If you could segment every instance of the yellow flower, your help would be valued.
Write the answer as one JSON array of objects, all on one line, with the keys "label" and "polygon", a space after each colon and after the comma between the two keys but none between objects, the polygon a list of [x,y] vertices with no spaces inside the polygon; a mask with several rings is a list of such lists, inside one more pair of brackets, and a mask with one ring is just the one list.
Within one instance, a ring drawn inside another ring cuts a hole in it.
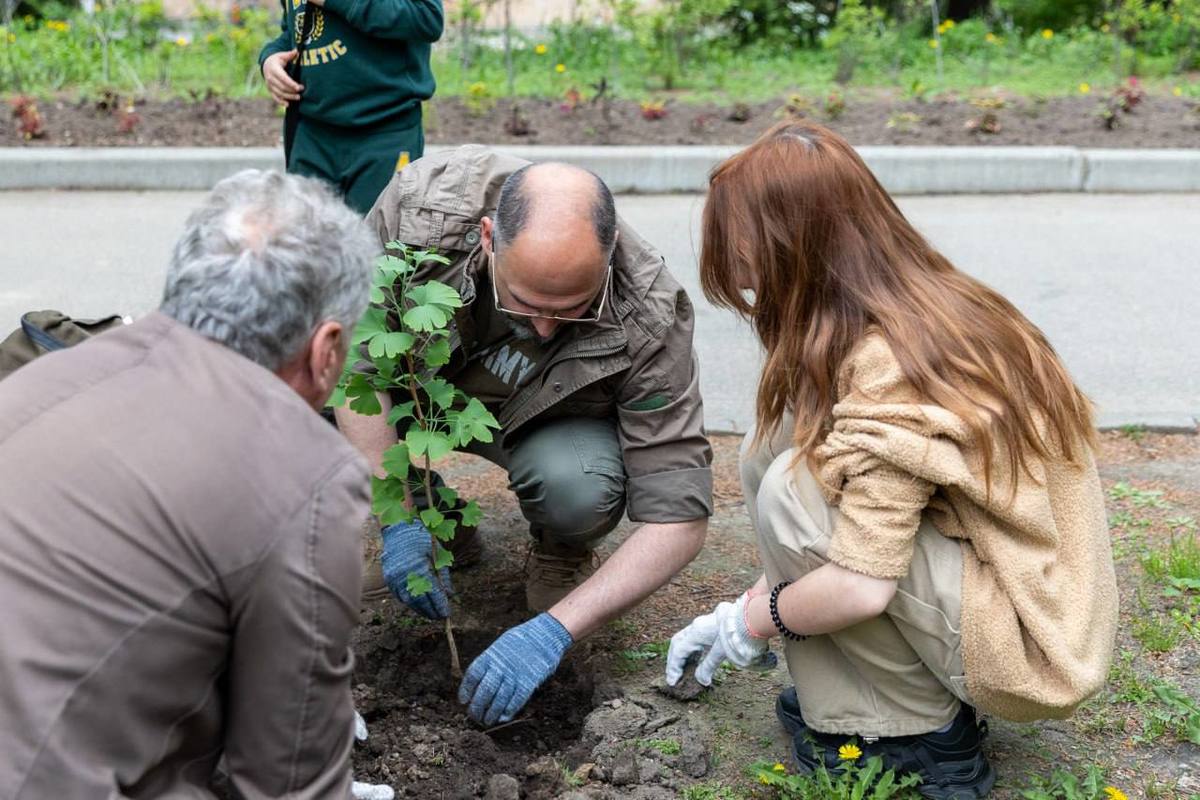
[{"label": "yellow flower", "polygon": [[1108,800],[1128,800],[1126,794],[1120,790],[1112,786],[1106,786],[1103,791]]},{"label": "yellow flower", "polygon": [[16,41],[16,37],[14,34],[10,33],[8,36],[7,41],[10,43],[15,43]]},{"label": "yellow flower", "polygon": [[185,37],[181,36],[175,40],[175,44],[180,47],[186,47],[189,43]]},{"label": "yellow flower", "polygon": [[1183,93],[1182,87],[1178,86],[1174,86],[1172,90],[1172,94],[1176,97],[1181,97]]},{"label": "yellow flower", "polygon": [[565,73],[567,67],[562,63],[558,63],[555,67],[555,71],[560,74]]},{"label": "yellow flower", "polygon": [[786,767],[781,763],[777,762],[772,768],[775,772],[783,773],[786,772]]},{"label": "yellow flower", "polygon": [[839,759],[849,761],[854,761],[862,756],[862,751],[856,744],[848,743],[839,747],[838,752]]},{"label": "yellow flower", "polygon": [[935,39],[930,39],[928,42],[929,47],[933,49],[939,49],[939,42]]},{"label": "yellow flower", "polygon": [[1108,23],[1103,23],[1100,28],[1101,32],[1105,33],[1109,33],[1112,29]]},{"label": "yellow flower", "polygon": [[1078,89],[1081,94],[1090,94],[1091,90],[1090,84],[1086,82],[1079,83]]},{"label": "yellow flower", "polygon": [[205,36],[205,41],[210,44],[215,43],[217,40],[216,34],[210,33]]},{"label": "yellow flower", "polygon": [[535,46],[534,51],[537,55],[542,55],[546,54],[547,50],[547,45],[540,43]]},{"label": "yellow flower", "polygon": [[759,782],[764,785],[770,785],[770,780],[764,775],[759,774],[758,779]]},{"label": "yellow flower", "polygon": [[66,32],[70,27],[69,22],[58,20],[48,20],[45,25],[48,29],[58,32]]},{"label": "yellow flower", "polygon": [[998,38],[993,32],[988,32],[985,36],[985,41],[991,44],[995,44],[998,40]]},{"label": "yellow flower", "polygon": [[1178,24],[1182,22],[1182,16],[1178,13],[1172,14],[1172,19],[1173,23]]},{"label": "yellow flower", "polygon": [[1054,37],[1054,33],[1052,29],[1047,28],[1042,30],[1041,35],[1043,39],[1048,40],[1052,39]]}]

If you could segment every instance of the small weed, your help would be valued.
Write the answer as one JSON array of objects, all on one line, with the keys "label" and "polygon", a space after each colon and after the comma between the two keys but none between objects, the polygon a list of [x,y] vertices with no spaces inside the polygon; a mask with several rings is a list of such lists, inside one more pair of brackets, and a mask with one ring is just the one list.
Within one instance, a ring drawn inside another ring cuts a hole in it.
[{"label": "small weed", "polygon": [[582,769],[578,770],[572,770],[564,764],[561,768],[562,779],[564,784],[570,787],[575,788],[581,787],[587,783],[587,778]]},{"label": "small weed", "polygon": [[842,767],[831,773],[822,763],[811,775],[789,774],[783,764],[760,761],[749,766],[748,772],[757,782],[774,790],[774,797],[780,800],[861,800],[869,790],[872,800],[907,800],[920,797],[913,788],[921,782],[918,774],[909,774],[897,779],[894,770],[884,770],[882,758],[878,756],[863,759],[861,749],[851,741],[839,748],[839,755],[842,759]]},{"label": "small weed", "polygon": [[1121,425],[1119,430],[1122,435],[1134,442],[1140,442],[1145,436],[1147,431],[1144,425],[1137,424]]},{"label": "small weed", "polygon": [[921,116],[912,112],[898,112],[890,115],[886,123],[885,127],[889,129],[893,129],[904,132],[909,132],[916,128],[924,120]]},{"label": "small weed", "polygon": [[1148,651],[1158,653],[1164,653],[1172,651],[1178,644],[1184,631],[1184,627],[1177,618],[1158,615],[1141,618],[1134,622],[1132,633],[1133,637]]},{"label": "small weed", "polygon": [[1163,498],[1164,492],[1160,490],[1145,490],[1139,489],[1126,482],[1120,482],[1109,488],[1108,495],[1111,500],[1118,501],[1128,500],[1135,508],[1165,508],[1169,505]]},{"label": "small weed", "polygon": [[648,740],[639,740],[639,746],[654,750],[664,755],[671,756],[678,755],[683,751],[680,742],[675,739],[650,739]]},{"label": "small weed", "polygon": [[477,81],[470,84],[464,97],[463,102],[471,116],[479,117],[487,114],[496,105],[496,100],[487,84]]},{"label": "small weed", "polygon": [[641,668],[647,662],[665,657],[669,646],[669,641],[644,643],[636,648],[623,650],[619,654],[621,667],[626,671],[631,671]]},{"label": "small weed", "polygon": [[662,101],[644,101],[640,103],[640,111],[642,118],[648,121],[656,121],[665,118],[667,115],[666,104]]},{"label": "small weed", "polygon": [[682,800],[745,800],[746,794],[714,781],[691,785],[682,790]]},{"label": "small weed", "polygon": [[1081,779],[1073,773],[1060,769],[1055,769],[1048,778],[1037,776],[1030,777],[1030,787],[1019,790],[1019,796],[1027,800],[1101,800],[1124,797],[1124,793],[1113,787],[1105,785],[1104,769],[1095,765],[1088,765]]},{"label": "small weed", "polygon": [[1153,581],[1170,583],[1178,589],[1200,588],[1200,537],[1191,532],[1173,536],[1166,548],[1152,551],[1142,557],[1141,562],[1147,576]]},{"label": "small weed", "polygon": [[800,119],[809,116],[812,110],[812,101],[803,95],[798,93],[791,93],[786,102],[775,111],[776,118],[791,119]]},{"label": "small weed", "polygon": [[1108,683],[1112,691],[1111,700],[1117,702],[1127,702],[1140,706],[1153,700],[1153,687],[1140,676],[1133,664],[1137,654],[1130,650],[1122,650],[1110,670],[1108,678]]},{"label": "small weed", "polygon": [[832,92],[824,99],[823,109],[827,118],[831,120],[837,120],[846,112],[846,102],[844,96],[837,92]]},{"label": "small weed", "polygon": [[1188,532],[1193,533],[1197,532],[1198,528],[1195,518],[1188,516],[1179,516],[1168,518],[1163,522],[1174,532]]}]

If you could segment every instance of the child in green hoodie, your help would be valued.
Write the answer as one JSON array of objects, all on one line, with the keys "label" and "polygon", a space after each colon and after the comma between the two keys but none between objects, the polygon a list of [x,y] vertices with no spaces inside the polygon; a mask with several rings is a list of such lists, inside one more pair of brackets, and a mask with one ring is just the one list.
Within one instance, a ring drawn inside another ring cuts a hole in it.
[{"label": "child in green hoodie", "polygon": [[[284,0],[280,36],[266,45],[260,53],[259,64],[272,97],[279,103],[298,103],[299,121],[287,166],[289,172],[324,179],[339,189],[348,204],[365,215],[397,169],[422,155],[424,146],[420,103],[433,95],[435,84],[430,65],[431,44],[441,36],[444,20],[441,0],[290,0]],[[304,29],[305,14],[314,14],[302,58],[300,84],[287,75],[289,66],[297,57],[296,40]]]}]

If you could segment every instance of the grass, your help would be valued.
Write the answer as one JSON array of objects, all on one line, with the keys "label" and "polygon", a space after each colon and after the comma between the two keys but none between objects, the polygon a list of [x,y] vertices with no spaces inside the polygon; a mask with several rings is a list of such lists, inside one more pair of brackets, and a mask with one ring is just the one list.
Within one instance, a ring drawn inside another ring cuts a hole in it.
[{"label": "grass", "polygon": [[672,756],[679,755],[682,751],[681,743],[675,739],[650,739],[646,740],[639,740],[639,746],[657,751],[663,755]]}]

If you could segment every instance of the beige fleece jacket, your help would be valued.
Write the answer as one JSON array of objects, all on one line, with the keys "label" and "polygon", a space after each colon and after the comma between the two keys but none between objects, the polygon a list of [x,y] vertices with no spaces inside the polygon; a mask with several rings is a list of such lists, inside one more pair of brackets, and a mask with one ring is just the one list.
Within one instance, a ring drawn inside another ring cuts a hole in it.
[{"label": "beige fleece jacket", "polygon": [[990,498],[985,488],[981,454],[963,418],[916,395],[883,337],[873,332],[864,338],[842,365],[831,433],[815,453],[817,471],[829,501],[840,509],[829,554],[832,561],[854,571],[880,578],[898,578],[907,572],[921,515],[926,512],[941,534],[964,541],[962,634],[965,671],[970,692],[981,709],[1013,721],[1066,716],[1106,682],[1117,625],[1117,590],[1102,490],[1091,451],[1081,468],[1029,457],[1031,474],[1019,473],[1014,500],[1005,454],[997,450]]}]

